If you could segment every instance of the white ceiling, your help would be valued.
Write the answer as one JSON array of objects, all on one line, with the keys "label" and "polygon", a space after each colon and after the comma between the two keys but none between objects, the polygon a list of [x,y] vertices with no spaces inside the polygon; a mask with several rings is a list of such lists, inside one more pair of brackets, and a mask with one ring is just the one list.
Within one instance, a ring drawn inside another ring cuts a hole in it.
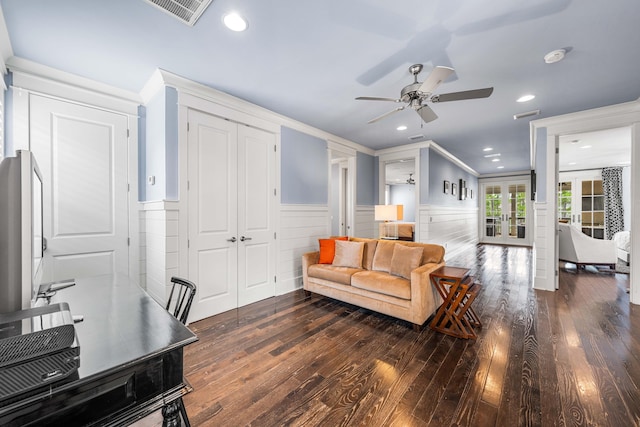
[{"label": "white ceiling", "polygon": [[559,146],[559,171],[594,169],[599,169],[604,167],[629,166],[631,159],[631,129],[627,127],[594,132],[569,135],[560,137]]},{"label": "white ceiling", "polygon": [[[466,0],[327,0],[312,2],[293,0],[214,0],[193,27],[184,24],[143,0],[0,0],[11,46],[3,52],[130,91],[139,92],[157,67],[212,87],[375,150],[410,143],[408,137],[419,134],[434,141],[481,174],[529,170],[529,119],[513,120],[513,114],[540,109],[542,118],[636,100],[640,95],[640,34],[638,30],[639,0],[493,0],[489,2]],[[401,88],[413,81],[407,67],[415,63],[425,64],[419,82],[437,65],[450,66],[457,71],[436,90],[437,94],[494,86],[491,98],[431,104],[439,119],[425,125],[410,108],[370,125],[367,121],[399,106],[393,102],[355,101],[356,96],[399,97]],[[246,32],[235,33],[224,28],[221,17],[232,9],[245,16],[250,24]],[[545,65],[543,55],[560,47],[569,51],[564,61]],[[481,154],[486,145],[501,153],[502,170]],[[519,105],[515,100],[526,92],[536,94],[536,99]],[[407,125],[407,131],[396,131],[398,125]]]}]

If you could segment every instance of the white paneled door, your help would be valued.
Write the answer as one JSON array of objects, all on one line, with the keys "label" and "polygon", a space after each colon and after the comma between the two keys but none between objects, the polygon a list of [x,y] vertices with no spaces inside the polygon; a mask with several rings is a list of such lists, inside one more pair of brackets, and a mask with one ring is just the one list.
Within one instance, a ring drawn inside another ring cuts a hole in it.
[{"label": "white paneled door", "polygon": [[124,115],[37,95],[30,95],[30,146],[44,176],[44,234],[48,243],[44,261],[43,281],[48,281],[91,276],[101,274],[128,273],[128,138],[127,134],[128,118]]},{"label": "white paneled door", "polygon": [[267,132],[232,122],[191,109],[188,114],[188,159],[189,276],[199,287],[192,309],[191,322],[275,295],[275,240],[272,209],[275,195],[273,191],[275,179],[275,136]]}]

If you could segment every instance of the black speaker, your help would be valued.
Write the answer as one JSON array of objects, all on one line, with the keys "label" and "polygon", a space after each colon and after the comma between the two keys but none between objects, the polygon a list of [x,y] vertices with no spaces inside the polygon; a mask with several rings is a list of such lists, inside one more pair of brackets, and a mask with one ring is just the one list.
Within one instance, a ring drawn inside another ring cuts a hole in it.
[{"label": "black speaker", "polygon": [[76,339],[74,323],[67,302],[46,306],[28,309],[0,315],[0,368],[54,352],[60,350],[71,347]]},{"label": "black speaker", "polygon": [[80,348],[78,344],[72,316],[67,303],[60,303],[0,315],[0,403],[36,388],[68,377],[77,371],[80,363]]}]

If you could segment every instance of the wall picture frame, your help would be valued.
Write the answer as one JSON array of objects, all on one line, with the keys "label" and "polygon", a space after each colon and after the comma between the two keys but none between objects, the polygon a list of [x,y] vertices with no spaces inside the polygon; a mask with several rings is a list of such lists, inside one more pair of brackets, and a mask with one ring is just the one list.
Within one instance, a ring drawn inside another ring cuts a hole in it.
[{"label": "wall picture frame", "polygon": [[444,194],[449,194],[450,190],[450,182],[446,180],[444,180],[443,190]]}]

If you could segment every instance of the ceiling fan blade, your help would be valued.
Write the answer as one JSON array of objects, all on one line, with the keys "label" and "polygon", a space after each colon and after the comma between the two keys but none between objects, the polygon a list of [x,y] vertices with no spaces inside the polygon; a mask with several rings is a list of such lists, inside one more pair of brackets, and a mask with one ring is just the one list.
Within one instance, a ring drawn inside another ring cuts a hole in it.
[{"label": "ceiling fan blade", "polygon": [[431,98],[431,102],[444,102],[461,100],[470,99],[487,98],[491,95],[493,91],[493,86],[488,88],[478,89],[444,94],[436,95]]},{"label": "ceiling fan blade", "polygon": [[436,113],[427,105],[423,105],[423,106],[416,110],[416,111],[420,116],[425,123],[428,123],[437,119],[438,117]]},{"label": "ceiling fan blade", "polygon": [[379,101],[384,101],[399,102],[402,100],[392,98],[376,97],[368,97],[364,96],[366,97],[358,97],[354,99],[358,100],[362,100]]},{"label": "ceiling fan blade", "polygon": [[406,106],[402,106],[395,109],[382,115],[375,118],[369,121],[368,120],[368,124],[371,124],[380,120],[386,117],[404,109],[405,107]]},{"label": "ceiling fan blade", "polygon": [[425,80],[420,87],[419,91],[425,93],[433,93],[434,90],[447,79],[450,75],[454,73],[454,69],[449,67],[437,66],[433,70],[430,74]]}]

